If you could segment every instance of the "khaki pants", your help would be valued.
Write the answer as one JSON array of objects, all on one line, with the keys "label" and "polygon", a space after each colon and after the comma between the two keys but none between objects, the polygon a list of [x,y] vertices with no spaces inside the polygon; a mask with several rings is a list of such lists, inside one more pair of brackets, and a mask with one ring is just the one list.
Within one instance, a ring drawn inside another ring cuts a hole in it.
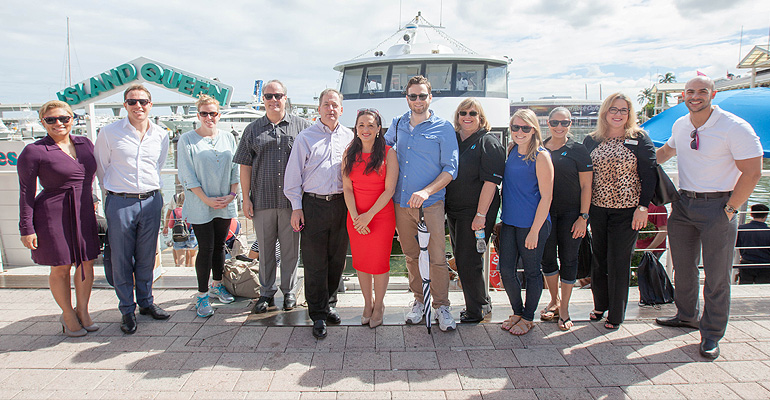
[{"label": "khaki pants", "polygon": [[[434,308],[444,305],[449,306],[448,292],[449,282],[449,274],[446,263],[445,244],[444,201],[439,201],[428,207],[423,209],[425,221],[430,237],[428,248],[430,263],[430,271],[432,303]],[[405,208],[395,205],[396,228],[403,252],[405,254],[409,278],[409,286],[415,297],[419,302],[423,303],[422,284],[419,266],[419,258],[420,248],[416,237],[417,233],[417,225],[419,221],[419,208]]]}]

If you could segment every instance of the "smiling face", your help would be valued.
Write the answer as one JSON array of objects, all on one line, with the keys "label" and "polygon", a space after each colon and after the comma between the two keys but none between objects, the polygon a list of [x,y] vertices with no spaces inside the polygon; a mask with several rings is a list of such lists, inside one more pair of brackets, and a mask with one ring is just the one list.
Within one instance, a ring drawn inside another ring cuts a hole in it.
[{"label": "smiling face", "polygon": [[362,142],[365,148],[373,145],[380,131],[381,127],[374,116],[369,114],[362,114],[357,119],[355,127],[357,136]]},{"label": "smiling face", "polygon": [[[418,115],[425,114],[428,110],[432,99],[432,95],[426,84],[412,84],[407,90],[407,101],[410,109],[413,113]],[[409,95],[416,95],[417,97],[414,101],[409,99]],[[427,96],[424,100],[419,98],[420,95]]]},{"label": "smiling face", "polygon": [[[199,107],[198,112],[198,118],[202,125],[210,129],[215,129],[218,122],[220,118],[218,107],[214,104],[204,104]],[[213,117],[208,113],[213,112],[217,113],[217,115]],[[206,113],[206,116],[201,115],[201,113]]]},{"label": "smiling face", "polygon": [[[286,106],[286,94],[281,85],[276,82],[272,82],[264,87],[263,98],[264,105],[267,112],[273,115],[278,115],[283,118]],[[270,100],[264,96],[269,94],[278,94],[282,95],[280,99],[276,99],[273,95]]]},{"label": "smiling face", "polygon": [[321,115],[321,122],[330,129],[335,129],[337,126],[339,117],[342,113],[343,109],[339,95],[336,92],[330,91],[323,96],[320,103],[319,112]]},{"label": "smiling face", "polygon": [[695,78],[687,82],[683,96],[686,106],[690,111],[691,113],[695,113],[712,108],[711,107],[711,101],[716,94],[711,80]]},{"label": "smiling face", "polygon": [[[457,117],[461,132],[465,135],[469,135],[474,133],[478,131],[480,127],[480,118],[479,111],[473,105],[468,108],[464,110],[460,110]],[[464,111],[465,115],[461,115]]]},{"label": "smiling face", "polygon": [[[58,141],[68,136],[74,123],[74,120],[70,114],[64,108],[53,108],[44,114],[41,120],[42,125],[44,126],[49,136],[56,141]],[[53,124],[48,124],[43,120],[50,117],[70,117],[70,119],[67,123],[63,123],[57,119]]]},{"label": "smiling face", "polygon": [[126,94],[126,100],[134,99],[135,100],[145,100],[148,102],[143,107],[140,102],[136,102],[134,105],[129,105],[127,101],[123,102],[128,114],[128,118],[130,123],[135,126],[144,123],[148,119],[152,106],[149,96],[144,90],[132,90]]},{"label": "smiling face", "polygon": [[624,99],[618,98],[613,101],[605,117],[611,132],[620,132],[624,133],[626,128],[626,123],[628,122],[630,109],[628,104]]},{"label": "smiling face", "polygon": [[[525,128],[515,131],[511,128],[511,139],[518,145],[520,149],[525,149],[532,139],[535,133],[535,128],[531,125],[530,125],[522,119],[518,117],[514,117],[511,126],[525,127]],[[524,132],[524,130],[527,127],[530,127],[529,132]]]},{"label": "smiling face", "polygon": [[[549,131],[552,137],[563,141],[569,132],[570,126],[563,126],[563,121],[570,122],[570,117],[569,113],[562,111],[555,111],[549,118]],[[555,127],[551,126],[551,121],[556,121],[561,122]]]}]

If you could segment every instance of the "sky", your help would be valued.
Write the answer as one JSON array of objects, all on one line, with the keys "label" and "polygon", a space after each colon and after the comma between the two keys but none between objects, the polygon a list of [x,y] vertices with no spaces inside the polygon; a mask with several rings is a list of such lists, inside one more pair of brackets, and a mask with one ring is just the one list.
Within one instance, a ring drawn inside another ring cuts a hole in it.
[{"label": "sky", "polygon": [[[112,2],[81,0],[76,2],[24,1],[13,0],[0,2],[0,53],[4,59],[0,64],[0,103],[39,103],[56,98],[55,92],[65,88],[66,18],[70,19],[72,82],[77,82],[142,56],[209,78],[215,77],[234,87],[233,100],[250,100],[255,80],[282,79],[294,103],[309,103],[326,87],[339,87],[340,74],[331,67],[374,48],[420,12],[429,23],[445,26],[444,32],[479,54],[512,57],[509,69],[509,99],[532,100],[551,95],[597,100],[619,90],[636,99],[641,89],[652,86],[660,73],[673,72],[682,83],[700,71],[714,78],[749,73],[735,67],[754,45],[767,45],[770,26],[770,0],[646,0],[624,1],[602,0],[465,1],[455,0],[368,0],[198,1]],[[155,101],[188,101],[181,95],[150,86]],[[168,112],[154,109],[155,115]]]}]

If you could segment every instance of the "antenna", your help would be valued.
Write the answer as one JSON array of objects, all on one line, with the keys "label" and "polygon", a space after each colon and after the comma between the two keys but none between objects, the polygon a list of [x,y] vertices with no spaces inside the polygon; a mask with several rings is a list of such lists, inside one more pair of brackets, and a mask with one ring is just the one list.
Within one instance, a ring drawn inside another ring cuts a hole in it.
[{"label": "antenna", "polygon": [[69,17],[67,17],[67,69],[68,73],[67,80],[67,85],[72,87],[71,66],[70,43],[70,36]]}]

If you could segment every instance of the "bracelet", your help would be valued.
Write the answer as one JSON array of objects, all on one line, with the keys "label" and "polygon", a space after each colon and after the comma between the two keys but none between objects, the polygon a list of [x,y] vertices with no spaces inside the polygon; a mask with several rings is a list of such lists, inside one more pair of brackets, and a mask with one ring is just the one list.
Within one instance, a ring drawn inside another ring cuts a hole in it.
[{"label": "bracelet", "polygon": [[486,217],[486,214],[482,214],[478,212],[477,211],[476,216],[484,218]]},{"label": "bracelet", "polygon": [[229,194],[230,195],[234,197],[238,196],[236,194],[236,193],[231,191]]}]

